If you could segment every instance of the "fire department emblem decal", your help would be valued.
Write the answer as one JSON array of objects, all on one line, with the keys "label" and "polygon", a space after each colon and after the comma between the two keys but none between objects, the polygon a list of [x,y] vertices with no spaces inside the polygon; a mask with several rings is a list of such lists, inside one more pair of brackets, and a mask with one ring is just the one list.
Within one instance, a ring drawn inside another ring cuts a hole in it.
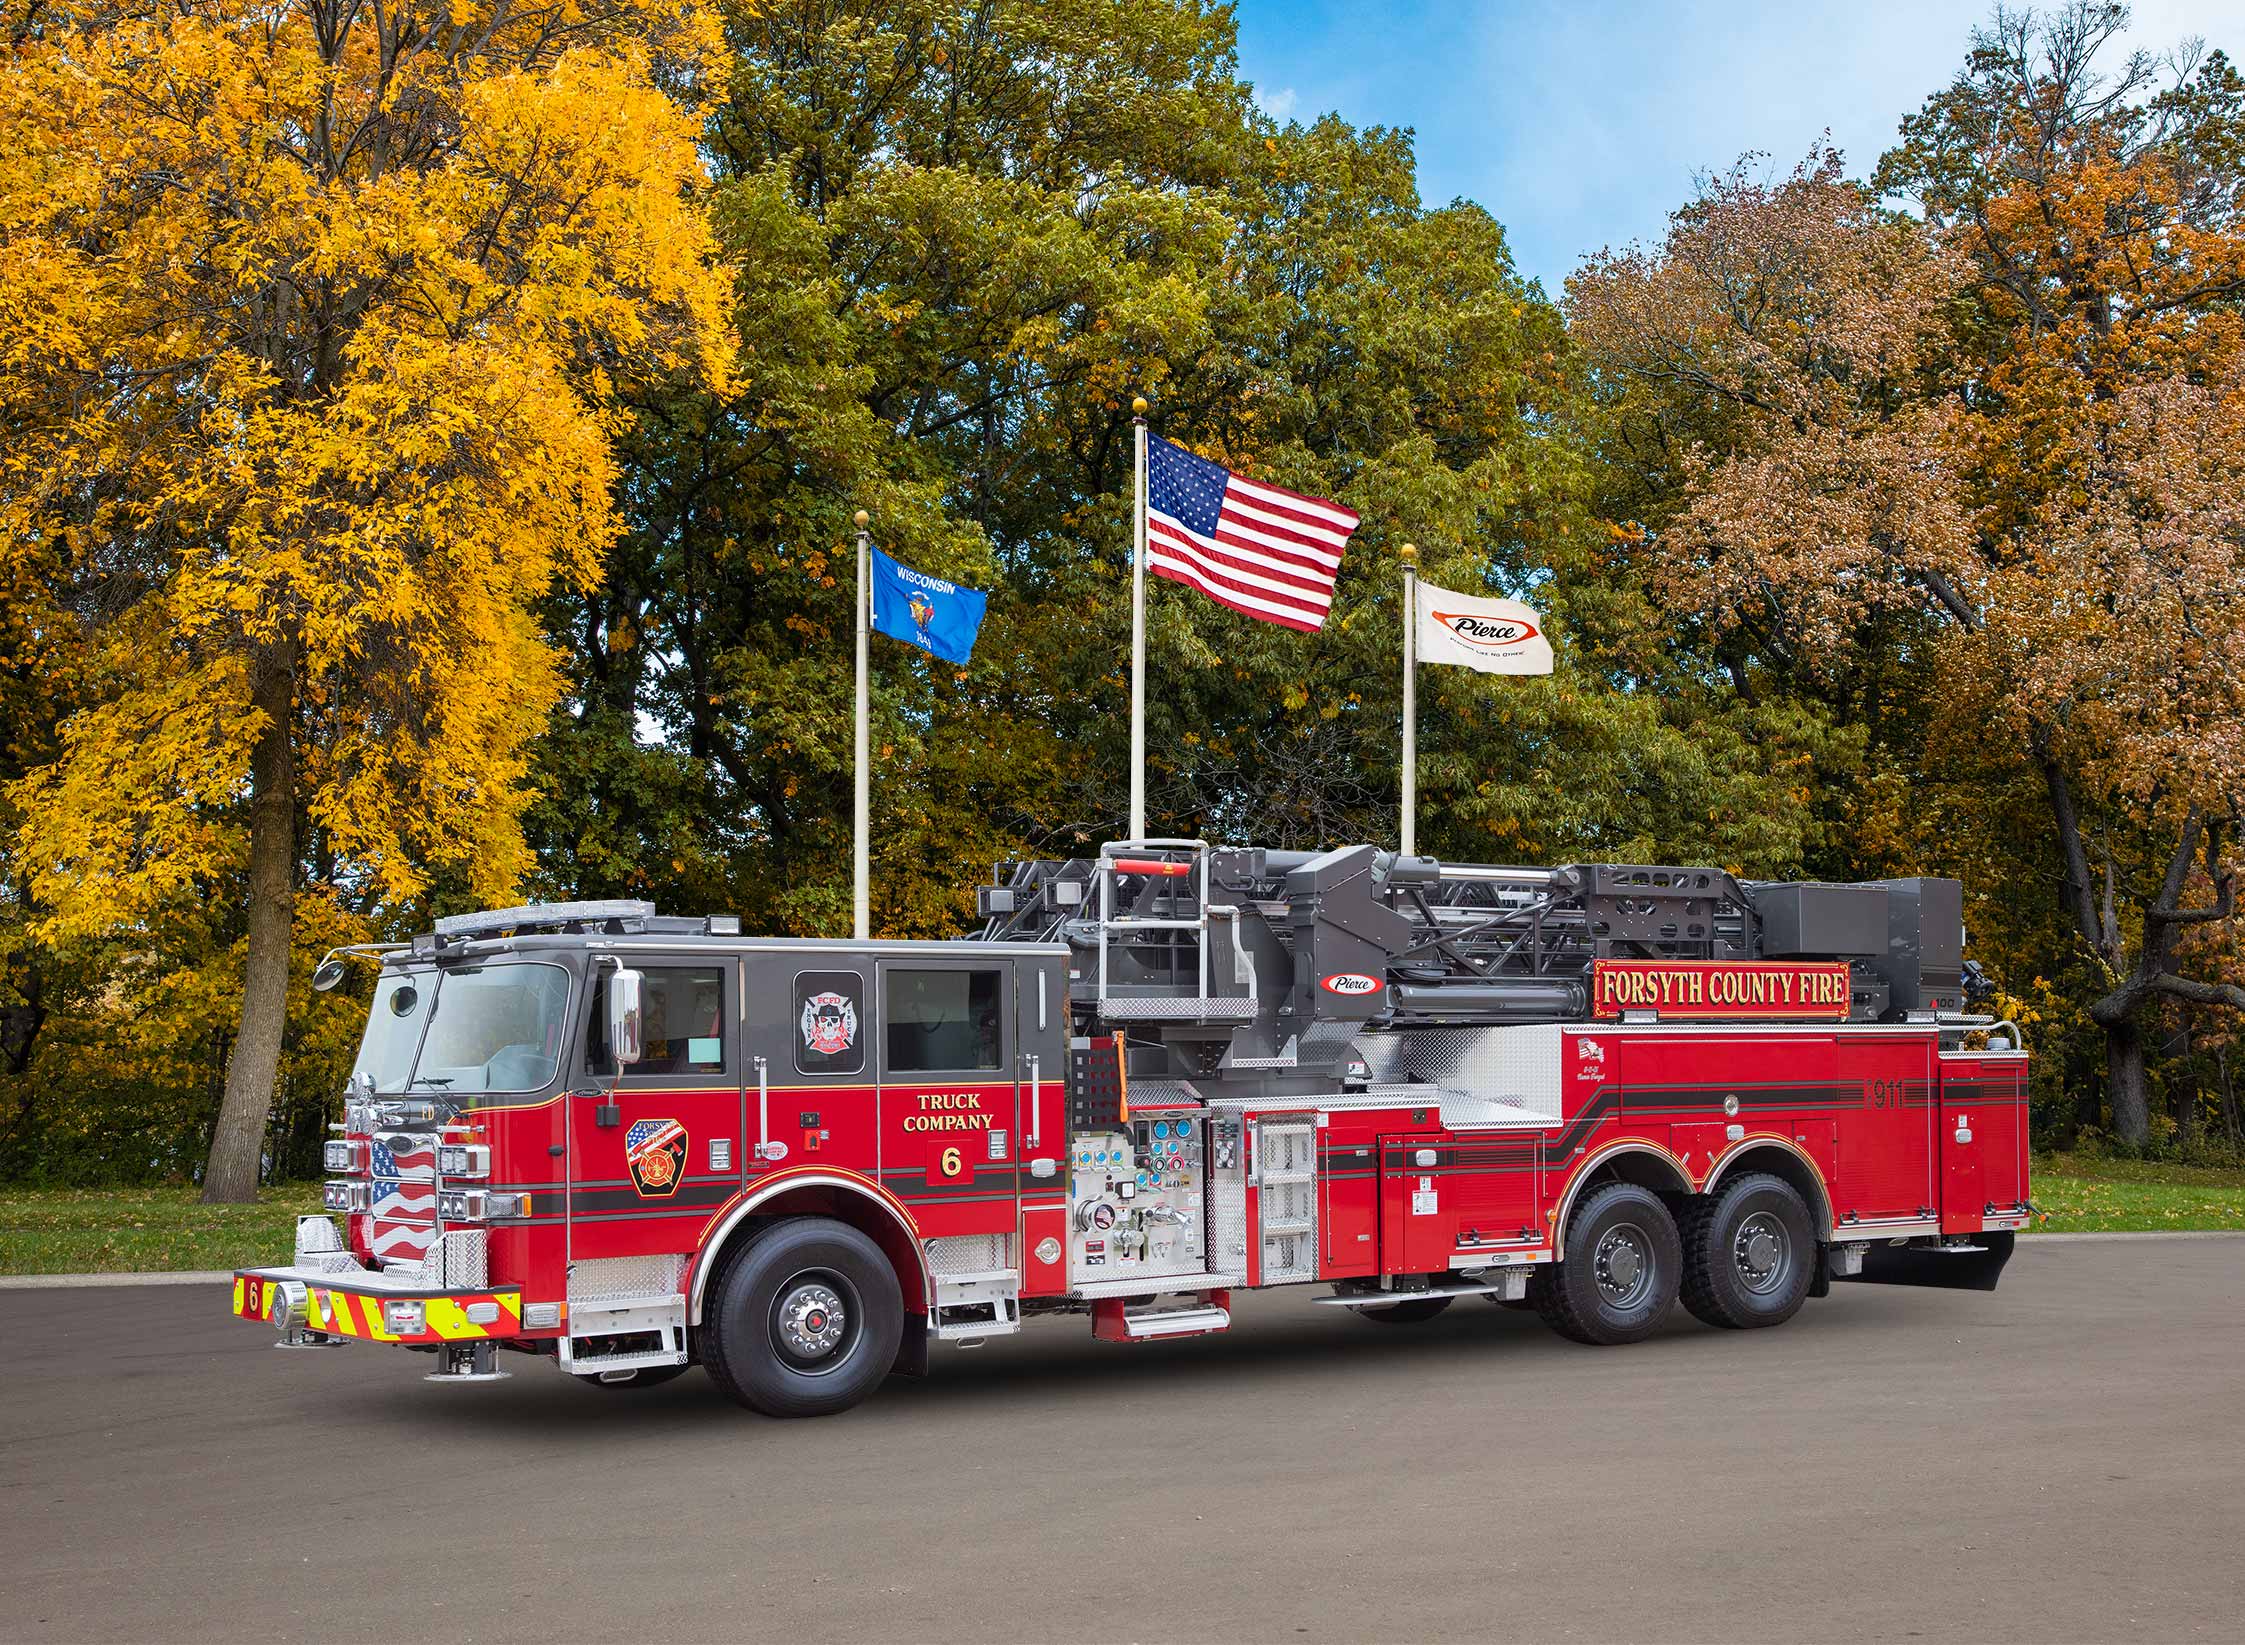
[{"label": "fire department emblem decal", "polygon": [[800,1029],[806,1050],[832,1057],[848,1050],[854,1044],[858,1025],[854,1003],[844,993],[822,992],[810,996],[805,1000],[800,1021]]},{"label": "fire department emblem decal", "polygon": [[635,1121],[627,1131],[625,1141],[626,1160],[635,1188],[642,1197],[668,1197],[675,1194],[684,1175],[689,1134],[680,1122],[667,1118]]}]

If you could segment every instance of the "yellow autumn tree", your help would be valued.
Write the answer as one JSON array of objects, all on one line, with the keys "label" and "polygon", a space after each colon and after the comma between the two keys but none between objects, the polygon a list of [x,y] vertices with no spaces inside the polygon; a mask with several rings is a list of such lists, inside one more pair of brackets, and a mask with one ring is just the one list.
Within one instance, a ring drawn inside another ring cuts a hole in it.
[{"label": "yellow autumn tree", "polygon": [[700,213],[695,98],[716,34],[685,0],[263,0],[5,0],[13,51],[0,83],[0,544],[44,579],[45,609],[84,633],[88,703],[60,728],[60,754],[17,785],[21,873],[51,937],[127,930],[170,902],[247,891],[242,1009],[204,1186],[207,1200],[250,1197],[282,1037],[297,899],[333,895],[362,910],[419,894],[442,871],[486,897],[504,897],[526,861],[517,826],[526,746],[562,685],[532,605],[558,583],[585,584],[614,532],[609,444],[631,381],[721,377],[727,281]]}]

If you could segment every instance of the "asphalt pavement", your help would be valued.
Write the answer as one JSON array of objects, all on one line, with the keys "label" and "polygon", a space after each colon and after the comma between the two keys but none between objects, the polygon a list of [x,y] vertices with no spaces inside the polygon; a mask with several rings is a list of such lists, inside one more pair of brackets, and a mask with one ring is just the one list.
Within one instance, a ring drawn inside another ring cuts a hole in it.
[{"label": "asphalt pavement", "polygon": [[1678,1313],[1662,1336],[1629,1349],[1587,1350],[1553,1338],[1530,1316],[1464,1301],[1430,1324],[1383,1327],[1286,1291],[1244,1297],[1228,1335],[1127,1347],[1093,1343],[1084,1320],[1051,1320],[972,1353],[938,1348],[934,1372],[837,1419],[773,1422],[731,1407],[698,1371],[655,1391],[593,1390],[529,1361],[496,1386],[425,1386],[423,1357],[370,1347],[276,1352],[269,1331],[228,1318],[224,1292],[195,1286],[0,1292],[0,1640],[730,1641],[1259,1640],[2235,1640],[2245,1633],[2245,1240],[2026,1240],[1995,1295],[1844,1285],[1775,1332],[1716,1333]]}]

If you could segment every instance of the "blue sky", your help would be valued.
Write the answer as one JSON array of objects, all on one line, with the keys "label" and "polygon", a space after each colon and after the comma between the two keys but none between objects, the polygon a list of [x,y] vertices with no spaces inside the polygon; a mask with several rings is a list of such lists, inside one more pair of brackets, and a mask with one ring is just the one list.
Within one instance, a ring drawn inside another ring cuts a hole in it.
[{"label": "blue sky", "polygon": [[[1415,127],[1422,195],[1431,205],[1461,196],[1477,201],[1505,225],[1518,265],[1553,294],[1586,252],[1660,235],[1667,212],[1688,197],[1694,173],[1723,168],[1747,150],[1768,151],[1782,168],[1805,156],[1828,128],[1858,174],[1873,165],[1901,120],[1962,65],[1971,29],[1993,11],[1992,0],[1793,0],[1579,0],[1238,0],[1241,69],[1270,113],[1304,121],[1330,109],[1353,123]],[[2245,56],[2245,11],[2236,0],[2139,0],[2131,43],[2162,53],[2192,35]]]}]

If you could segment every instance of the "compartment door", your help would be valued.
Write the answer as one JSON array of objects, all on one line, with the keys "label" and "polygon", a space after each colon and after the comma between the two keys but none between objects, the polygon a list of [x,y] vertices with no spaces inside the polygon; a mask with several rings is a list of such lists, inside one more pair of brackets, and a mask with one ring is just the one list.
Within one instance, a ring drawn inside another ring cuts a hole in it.
[{"label": "compartment door", "polygon": [[1450,1140],[1446,1135],[1420,1133],[1381,1137],[1378,1149],[1380,1165],[1381,1271],[1388,1274],[1445,1272],[1453,1245],[1454,1219],[1445,1203],[1440,1162]]},{"label": "compartment door", "polygon": [[1979,1232],[1983,1224],[1986,1204],[1984,1139],[1974,1126],[1974,1106],[1951,1101],[1945,1091],[1938,1136],[1941,1165],[1941,1227],[1944,1232]]},{"label": "compartment door", "polygon": [[1931,1035],[1841,1033],[1838,1053],[1839,1096],[1848,1117],[1834,1189],[1834,1215],[1873,1224],[1919,1222],[1935,1214],[1941,1199],[1935,1057]]},{"label": "compartment door", "polygon": [[1002,1236],[994,1266],[1016,1267],[1020,1201],[1019,1128],[1021,1085],[1013,963],[1010,959],[956,960],[913,957],[878,963],[879,1153],[881,1183],[910,1206],[926,1239],[981,1233]]}]

